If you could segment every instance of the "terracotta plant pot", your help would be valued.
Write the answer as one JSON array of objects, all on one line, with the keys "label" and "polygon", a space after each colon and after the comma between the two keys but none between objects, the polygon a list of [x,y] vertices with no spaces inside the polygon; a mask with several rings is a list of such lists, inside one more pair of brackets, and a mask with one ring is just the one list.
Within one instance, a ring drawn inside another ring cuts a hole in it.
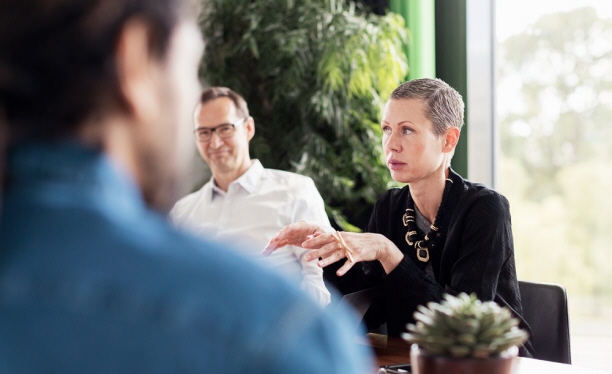
[{"label": "terracotta plant pot", "polygon": [[467,358],[455,358],[440,356],[430,356],[420,350],[416,344],[411,345],[411,361],[413,374],[511,374],[514,360],[518,353],[518,347],[513,347],[503,353],[498,357],[485,359]]}]

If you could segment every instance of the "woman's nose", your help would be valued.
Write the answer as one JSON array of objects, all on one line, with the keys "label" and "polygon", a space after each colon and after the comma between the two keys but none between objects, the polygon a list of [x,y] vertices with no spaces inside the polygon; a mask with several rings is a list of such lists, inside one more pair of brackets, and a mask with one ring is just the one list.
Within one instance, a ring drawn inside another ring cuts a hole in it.
[{"label": "woman's nose", "polygon": [[398,152],[401,151],[401,143],[399,137],[394,133],[391,134],[384,137],[383,138],[383,144],[386,150]]}]

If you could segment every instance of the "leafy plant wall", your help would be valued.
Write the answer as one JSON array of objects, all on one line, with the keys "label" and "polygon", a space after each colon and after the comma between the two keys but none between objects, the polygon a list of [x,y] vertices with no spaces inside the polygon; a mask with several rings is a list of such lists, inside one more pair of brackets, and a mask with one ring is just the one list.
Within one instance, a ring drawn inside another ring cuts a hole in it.
[{"label": "leafy plant wall", "polygon": [[358,229],[348,221],[362,225],[374,201],[392,182],[382,154],[380,121],[382,107],[391,91],[406,78],[408,68],[404,50],[407,37],[403,17],[392,13],[382,16],[368,14],[353,3],[342,0],[203,0],[204,16],[201,25],[207,44],[207,52],[201,68],[202,79],[210,85],[220,85],[230,87],[244,96],[256,124],[256,134],[251,143],[251,157],[259,158],[265,167],[294,171],[312,177],[328,206],[328,213],[334,222],[345,230]]}]

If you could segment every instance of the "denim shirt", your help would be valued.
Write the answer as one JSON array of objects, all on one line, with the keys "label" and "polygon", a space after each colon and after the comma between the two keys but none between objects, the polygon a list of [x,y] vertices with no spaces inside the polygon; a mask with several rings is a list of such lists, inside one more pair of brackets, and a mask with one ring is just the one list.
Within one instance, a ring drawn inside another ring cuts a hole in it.
[{"label": "denim shirt", "polygon": [[3,195],[0,229],[0,372],[5,373],[299,373],[365,373],[372,370],[371,352],[353,343],[352,316],[347,310],[323,311],[296,287],[277,275],[235,254],[228,245],[194,238],[173,229],[162,216],[147,209],[134,182],[103,154],[75,143],[60,142],[51,144],[32,144],[15,149],[8,158],[8,183]]}]

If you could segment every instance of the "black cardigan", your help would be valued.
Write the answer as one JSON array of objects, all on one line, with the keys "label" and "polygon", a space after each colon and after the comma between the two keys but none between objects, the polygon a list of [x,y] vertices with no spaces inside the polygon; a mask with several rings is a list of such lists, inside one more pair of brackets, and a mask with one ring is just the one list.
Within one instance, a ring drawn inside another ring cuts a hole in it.
[{"label": "black cardigan", "polygon": [[[373,329],[386,322],[389,336],[397,336],[406,331],[406,323],[413,323],[413,314],[417,306],[432,301],[440,302],[444,293],[457,294],[461,292],[474,293],[483,301],[493,300],[500,305],[508,307],[521,322],[521,327],[531,332],[529,327],[522,317],[522,309],[515,267],[513,244],[509,206],[507,199],[497,192],[482,185],[465,180],[451,169],[448,177],[453,180],[439,234],[430,245],[430,259],[435,277],[428,275],[425,270],[426,263],[417,260],[415,249],[408,246],[405,240],[406,229],[402,222],[410,192],[409,186],[388,190],[377,201],[369,223],[367,231],[382,234],[391,240],[404,254],[404,258],[394,270],[387,275],[378,261],[358,263],[344,277],[337,277],[334,272],[339,265],[326,269],[325,275],[343,294],[374,286],[380,285],[380,291],[366,316],[368,328]],[[521,350],[521,356],[532,356],[533,350],[528,342]]]}]

